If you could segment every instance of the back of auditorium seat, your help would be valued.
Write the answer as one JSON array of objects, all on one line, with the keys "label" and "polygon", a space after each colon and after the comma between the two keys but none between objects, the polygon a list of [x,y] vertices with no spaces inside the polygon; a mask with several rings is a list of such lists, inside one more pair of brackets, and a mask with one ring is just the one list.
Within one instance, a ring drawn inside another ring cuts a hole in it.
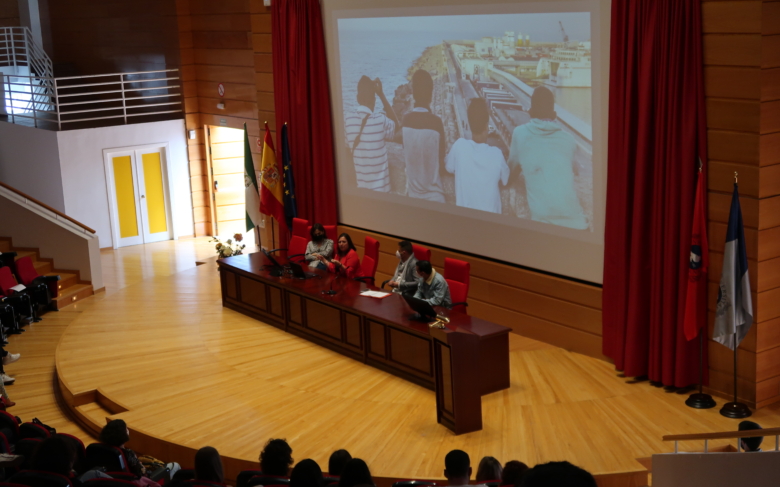
[{"label": "back of auditorium seat", "polygon": [[253,477],[258,476],[263,474],[260,470],[245,470],[240,472],[236,478],[236,487],[247,487],[249,480]]},{"label": "back of auditorium seat", "polygon": [[379,242],[375,239],[369,236],[365,236],[364,255],[361,264],[360,276],[355,278],[357,280],[362,280],[374,285],[375,275],[378,263],[379,253]]},{"label": "back of auditorium seat", "polygon": [[104,467],[109,472],[125,472],[130,473],[129,466],[122,450],[118,448],[100,443],[92,443],[86,447],[86,468],[91,469],[98,467]]},{"label": "back of auditorium seat", "polygon": [[10,289],[18,284],[11,271],[10,267],[4,266],[6,267],[0,267],[0,294],[7,296],[10,296],[15,292]]},{"label": "back of auditorium seat", "polygon": [[23,470],[11,476],[8,480],[13,483],[20,484],[30,487],[73,487],[71,481],[63,475],[48,472],[27,470]]},{"label": "back of auditorium seat", "polygon": [[254,487],[258,486],[269,487],[288,486],[290,482],[289,478],[285,477],[266,475],[256,475],[250,478],[247,483],[245,487]]},{"label": "back of auditorium seat", "polygon": [[293,218],[292,231],[287,253],[288,259],[300,260],[305,253],[307,245],[310,239],[309,236],[309,231],[308,220],[297,218]]},{"label": "back of auditorium seat", "polygon": [[408,487],[429,486],[437,486],[436,482],[425,480],[400,480],[394,483],[393,482],[393,487]]},{"label": "back of auditorium seat", "polygon": [[444,277],[448,284],[452,301],[452,309],[467,313],[466,309],[470,283],[470,263],[452,258],[445,258],[444,273]]},{"label": "back of auditorium seat", "polygon": [[19,424],[15,417],[6,411],[0,411],[0,430],[5,436],[8,442],[13,445],[20,438],[19,431]]},{"label": "back of auditorium seat", "polygon": [[412,244],[413,250],[415,257],[418,261],[421,260],[430,261],[431,257],[431,251],[427,248],[416,244]]},{"label": "back of auditorium seat", "polygon": [[76,460],[72,469],[80,475],[86,471],[86,450],[82,441],[78,438],[72,435],[64,433],[57,433],[58,436],[62,437],[71,444],[76,454]]}]

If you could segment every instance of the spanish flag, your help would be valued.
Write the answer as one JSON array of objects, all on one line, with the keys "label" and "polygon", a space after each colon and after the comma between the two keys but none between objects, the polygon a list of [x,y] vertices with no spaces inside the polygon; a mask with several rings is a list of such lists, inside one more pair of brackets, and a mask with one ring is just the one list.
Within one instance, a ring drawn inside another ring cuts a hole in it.
[{"label": "spanish flag", "polygon": [[263,146],[261,170],[261,187],[260,191],[261,195],[260,209],[261,213],[271,216],[276,219],[280,229],[280,237],[283,242],[286,234],[286,228],[285,213],[283,201],[283,175],[279,168],[276,158],[272,137],[267,122],[265,128],[264,146]]}]

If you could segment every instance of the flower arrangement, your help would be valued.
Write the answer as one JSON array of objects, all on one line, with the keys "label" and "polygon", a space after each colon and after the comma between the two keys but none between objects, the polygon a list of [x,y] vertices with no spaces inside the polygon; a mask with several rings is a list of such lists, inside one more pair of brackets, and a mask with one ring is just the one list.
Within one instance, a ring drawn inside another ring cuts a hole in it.
[{"label": "flower arrangement", "polygon": [[230,238],[223,242],[219,237],[215,237],[210,240],[210,242],[217,242],[215,248],[219,258],[225,258],[238,255],[242,255],[244,248],[245,250],[246,245],[239,242],[243,242],[243,235],[240,233],[235,233],[231,240]]}]

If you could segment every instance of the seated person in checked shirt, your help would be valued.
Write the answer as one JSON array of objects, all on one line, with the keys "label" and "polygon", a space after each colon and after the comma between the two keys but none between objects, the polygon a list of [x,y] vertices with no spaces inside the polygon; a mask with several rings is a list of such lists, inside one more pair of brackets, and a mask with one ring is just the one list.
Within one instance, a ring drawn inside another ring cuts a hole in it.
[{"label": "seated person in checked shirt", "polygon": [[416,264],[416,268],[420,281],[414,297],[428,302],[432,306],[439,306],[450,307],[452,302],[448,285],[444,277],[433,269],[429,261],[422,260],[418,260]]},{"label": "seated person in checked shirt", "polygon": [[[388,152],[385,141],[390,140],[394,137],[398,122],[391,105],[383,93],[382,84],[379,78],[372,80],[365,75],[358,81],[357,94],[358,107],[346,116],[345,125],[346,144],[352,153],[356,173],[357,187],[383,192],[390,192],[390,182],[388,158]],[[376,98],[377,94],[382,102],[383,109],[375,110]]]}]

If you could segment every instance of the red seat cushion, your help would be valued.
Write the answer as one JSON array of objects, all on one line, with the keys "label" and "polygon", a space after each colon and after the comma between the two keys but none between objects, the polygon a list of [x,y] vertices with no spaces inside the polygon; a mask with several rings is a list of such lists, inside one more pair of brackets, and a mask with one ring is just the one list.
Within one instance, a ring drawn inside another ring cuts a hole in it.
[{"label": "red seat cushion", "polygon": [[12,273],[10,267],[0,267],[0,293],[6,296],[9,296],[14,293],[10,289],[18,284]]},{"label": "red seat cushion", "polygon": [[39,275],[33,264],[32,260],[28,255],[17,260],[15,264],[16,268],[17,275],[24,286],[29,286],[35,278],[39,277]]}]

